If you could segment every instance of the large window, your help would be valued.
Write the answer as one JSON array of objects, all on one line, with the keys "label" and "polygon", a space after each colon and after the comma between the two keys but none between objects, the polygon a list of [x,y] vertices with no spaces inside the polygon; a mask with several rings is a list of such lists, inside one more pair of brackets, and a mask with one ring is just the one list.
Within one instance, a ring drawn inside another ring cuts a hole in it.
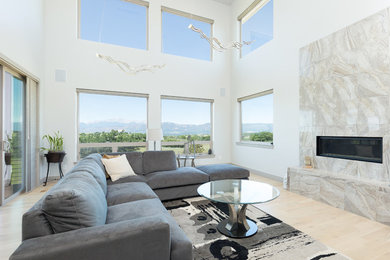
[{"label": "large window", "polygon": [[241,51],[241,56],[244,56],[263,45],[269,41],[273,39],[273,0],[257,0],[241,14],[238,18],[241,23],[241,41],[252,42],[250,45],[244,45]]},{"label": "large window", "polygon": [[211,61],[212,54],[212,50],[210,45],[206,39],[201,38],[199,34],[189,29],[188,26],[191,24],[200,29],[209,37],[212,37],[212,28],[213,20],[186,13],[176,10],[164,7],[162,9],[162,52],[164,53],[198,59]]},{"label": "large window", "polygon": [[162,112],[162,127],[164,139],[162,145],[162,150],[174,150],[177,154],[181,154],[185,153],[185,143],[193,141],[195,142],[195,153],[200,154],[206,154],[212,151],[212,110],[213,100],[206,99],[183,98],[179,97],[162,96],[161,102]]},{"label": "large window", "polygon": [[92,153],[126,152],[131,151],[146,151],[147,105],[148,96],[141,94],[133,94],[84,90],[78,90],[78,107],[79,121],[78,128],[79,138],[78,146],[79,152],[79,157],[82,158]]},{"label": "large window", "polygon": [[111,44],[140,49],[147,49],[147,23],[148,3],[140,0],[79,0],[79,36],[81,39]]},{"label": "large window", "polygon": [[269,145],[273,145],[273,91],[269,90],[264,92],[241,98],[237,99],[240,104],[241,118],[241,142],[251,142]]}]

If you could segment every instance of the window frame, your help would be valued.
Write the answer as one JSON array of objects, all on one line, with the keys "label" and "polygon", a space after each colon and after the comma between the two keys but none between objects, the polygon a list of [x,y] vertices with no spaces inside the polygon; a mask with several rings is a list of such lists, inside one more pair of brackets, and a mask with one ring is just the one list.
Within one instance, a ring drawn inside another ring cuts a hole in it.
[{"label": "window frame", "polygon": [[[111,45],[118,46],[126,48],[130,48],[140,50],[149,51],[150,47],[149,46],[149,37],[150,39],[149,33],[150,29],[149,28],[149,2],[142,0],[120,0],[122,1],[131,3],[146,7],[146,47],[145,49],[141,49],[127,46],[125,46],[114,44],[107,43],[99,41],[98,43]],[[77,17],[78,15],[77,22],[77,28],[78,26],[77,33],[77,39],[82,40],[89,41],[91,40],[82,39],[81,36],[81,1],[83,0],[77,0],[77,6],[78,4],[77,11]],[[96,41],[91,41],[94,42]]]},{"label": "window frame", "polygon": [[[273,89],[269,89],[264,91],[253,94],[239,98],[237,98],[237,100],[239,107],[239,140],[236,144],[240,145],[253,146],[257,147],[270,148],[272,149],[274,146],[274,139],[272,143],[253,141],[247,141],[242,139],[243,135],[242,109],[242,102],[245,101],[264,96],[274,94],[274,90]],[[274,121],[273,120],[272,125],[274,125]],[[274,113],[274,106],[273,109],[273,115]]]},{"label": "window frame", "polygon": [[[149,94],[135,93],[130,92],[112,91],[104,90],[88,89],[76,88],[77,100],[77,160],[80,160],[81,158],[80,154],[81,148],[91,148],[108,147],[112,147],[112,152],[116,152],[116,151],[119,147],[138,146],[145,146],[146,150],[148,150],[148,141],[142,142],[137,142],[115,143],[87,143],[81,144],[80,141],[80,96],[79,98],[80,93],[83,94],[109,95],[114,96],[126,96],[131,97],[146,98],[146,129],[148,129],[149,121]],[[121,143],[123,145],[117,145]]]},{"label": "window frame", "polygon": [[[242,32],[243,24],[247,21],[258,12],[266,5],[272,0],[255,0],[252,4],[243,11],[237,18],[237,19],[239,22],[239,26],[240,26],[239,30],[239,34],[240,42],[242,42],[243,41],[242,36]],[[240,54],[240,58],[243,58],[242,49],[241,47],[239,52]]]},{"label": "window frame", "polygon": [[[197,15],[183,11],[168,7],[162,5],[161,8],[161,26],[160,30],[161,34],[161,53],[165,54],[166,55],[170,55],[187,58],[194,59],[196,58],[194,58],[178,55],[171,54],[163,52],[163,12],[165,12],[176,15],[206,23],[210,24],[211,27],[210,32],[210,38],[214,37],[213,36],[214,24],[215,21],[212,19]],[[210,44],[210,60],[206,60],[212,63],[213,59],[213,56],[214,50]],[[201,59],[196,59],[199,60],[203,60]]]},{"label": "window frame", "polygon": [[[195,145],[196,144],[208,143],[210,146],[211,151],[212,149],[212,154],[204,153],[200,154],[196,154],[198,159],[199,158],[206,157],[211,157],[215,156],[214,149],[214,99],[201,98],[185,97],[179,96],[161,95],[160,98],[160,103],[161,119],[162,119],[162,114],[163,112],[162,105],[162,101],[163,99],[168,100],[174,100],[185,101],[198,102],[209,103],[210,105],[210,141],[195,141]],[[163,146],[176,145],[183,145],[186,143],[184,142],[166,142],[162,141],[161,144],[161,150]],[[162,128],[162,120],[161,121],[161,130]]]}]

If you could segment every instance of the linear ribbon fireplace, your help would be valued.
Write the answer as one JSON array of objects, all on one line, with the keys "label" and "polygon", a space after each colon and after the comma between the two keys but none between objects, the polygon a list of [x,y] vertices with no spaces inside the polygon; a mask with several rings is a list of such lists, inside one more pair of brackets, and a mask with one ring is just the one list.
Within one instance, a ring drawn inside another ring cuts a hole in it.
[{"label": "linear ribbon fireplace", "polygon": [[382,163],[383,157],[383,137],[351,137],[329,136],[317,136],[317,156],[321,156],[328,157],[345,159],[362,161],[378,163]]}]

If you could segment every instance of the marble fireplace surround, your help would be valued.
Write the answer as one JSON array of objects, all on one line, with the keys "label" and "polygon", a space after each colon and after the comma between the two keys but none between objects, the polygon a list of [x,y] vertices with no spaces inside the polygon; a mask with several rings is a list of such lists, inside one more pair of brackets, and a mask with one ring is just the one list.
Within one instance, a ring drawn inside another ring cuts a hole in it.
[{"label": "marble fireplace surround", "polygon": [[[390,225],[390,67],[390,10],[386,9],[306,46],[300,50],[300,167],[292,167],[288,168],[289,190],[352,212]],[[352,136],[383,137],[383,163],[375,163],[316,156],[316,136]],[[313,158],[314,169],[303,169],[305,155]]]}]

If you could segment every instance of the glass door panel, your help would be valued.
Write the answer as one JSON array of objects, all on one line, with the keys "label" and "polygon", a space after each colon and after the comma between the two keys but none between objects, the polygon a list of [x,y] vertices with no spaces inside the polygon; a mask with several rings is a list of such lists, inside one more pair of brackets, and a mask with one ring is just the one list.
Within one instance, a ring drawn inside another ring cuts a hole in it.
[{"label": "glass door panel", "polygon": [[15,194],[23,190],[25,186],[25,106],[25,81],[19,76],[6,71],[4,74],[3,97],[3,130],[4,144],[3,148],[4,158],[3,171],[4,199],[6,200]]}]

